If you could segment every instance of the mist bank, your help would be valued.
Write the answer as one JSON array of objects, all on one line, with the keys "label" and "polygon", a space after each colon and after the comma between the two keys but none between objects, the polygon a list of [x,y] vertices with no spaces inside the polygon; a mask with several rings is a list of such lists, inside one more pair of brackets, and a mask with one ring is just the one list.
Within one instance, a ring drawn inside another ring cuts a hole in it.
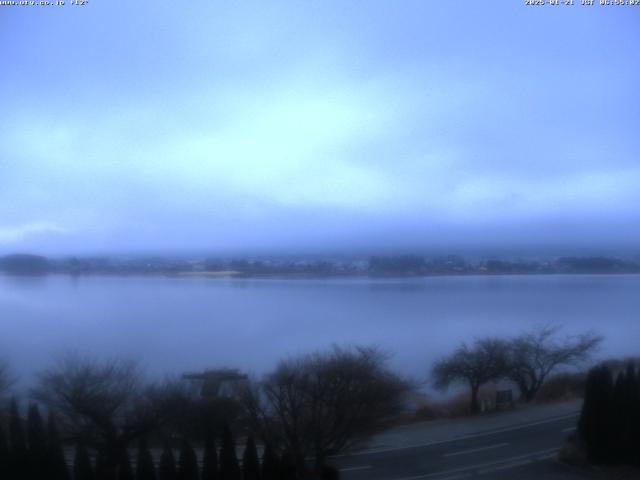
[{"label": "mist bank", "polygon": [[0,272],[11,275],[37,275],[58,274],[81,275],[124,275],[149,274],[180,276],[232,277],[289,277],[293,278],[352,276],[387,277],[407,277],[441,275],[498,275],[521,274],[629,274],[640,273],[640,260],[630,257],[604,256],[574,256],[519,258],[497,257],[466,257],[458,255],[446,255],[428,256],[412,254],[400,255],[374,255],[367,258],[342,256],[330,257],[299,257],[267,256],[230,258],[158,256],[112,256],[52,258],[31,254],[12,254],[0,258]]}]

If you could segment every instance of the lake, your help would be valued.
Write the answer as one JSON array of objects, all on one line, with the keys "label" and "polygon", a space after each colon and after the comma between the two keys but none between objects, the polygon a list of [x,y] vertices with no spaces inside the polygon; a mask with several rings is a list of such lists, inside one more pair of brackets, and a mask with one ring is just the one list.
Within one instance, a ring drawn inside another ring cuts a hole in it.
[{"label": "lake", "polygon": [[640,346],[640,275],[550,275],[439,277],[390,279],[347,278],[317,279],[232,279],[92,276],[74,277],[53,275],[41,277],[0,277],[0,358],[10,360],[13,372],[21,377],[21,385],[28,385],[36,372],[48,367],[56,356],[71,351],[102,357],[124,356],[138,359],[151,376],[232,365],[256,374],[265,373],[287,355],[325,348],[333,344],[376,344],[394,353],[390,365],[403,372],[424,380],[433,360],[453,349],[460,342],[487,335],[513,335],[534,326],[544,324],[562,325],[566,335],[592,330],[606,336],[599,357],[639,354]]}]

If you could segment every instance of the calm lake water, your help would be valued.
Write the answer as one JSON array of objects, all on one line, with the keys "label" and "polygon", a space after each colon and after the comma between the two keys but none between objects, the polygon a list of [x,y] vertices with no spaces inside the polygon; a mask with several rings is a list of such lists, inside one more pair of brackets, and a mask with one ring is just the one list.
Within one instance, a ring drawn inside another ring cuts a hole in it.
[{"label": "calm lake water", "polygon": [[284,356],[340,344],[378,344],[394,353],[391,366],[424,380],[431,362],[460,343],[485,335],[512,335],[539,324],[560,324],[568,335],[590,330],[606,335],[599,357],[640,353],[640,275],[555,276],[505,276],[441,277],[377,280],[360,278],[311,280],[174,278],[152,277],[84,277],[52,276],[33,278],[0,276],[0,358],[7,358],[24,385],[30,382],[34,373],[50,365],[55,356],[71,350],[100,357],[125,356],[138,359],[150,374],[174,373],[223,366],[235,366],[254,373],[264,373]]}]

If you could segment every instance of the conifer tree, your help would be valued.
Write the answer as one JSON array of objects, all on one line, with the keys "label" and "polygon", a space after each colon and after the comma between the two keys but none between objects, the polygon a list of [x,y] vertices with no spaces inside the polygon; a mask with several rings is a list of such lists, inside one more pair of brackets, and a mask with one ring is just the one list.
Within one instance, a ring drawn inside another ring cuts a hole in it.
[{"label": "conifer tree", "polygon": [[135,480],[131,463],[129,455],[127,449],[123,448],[120,454],[117,469],[117,480]]},{"label": "conifer tree", "polygon": [[293,455],[287,450],[285,450],[282,455],[280,460],[279,471],[279,480],[297,480],[296,467],[295,460]]},{"label": "conifer tree", "polygon": [[634,362],[629,362],[625,370],[625,383],[624,387],[625,393],[625,405],[626,417],[625,428],[626,426],[625,436],[628,440],[623,450],[624,463],[640,466],[640,369],[636,369]]},{"label": "conifer tree", "polygon": [[47,423],[47,452],[49,473],[48,480],[69,480],[70,477],[62,443],[58,431],[54,414],[50,410]]},{"label": "conifer tree", "polygon": [[175,459],[171,447],[167,444],[164,449],[161,455],[160,460],[158,475],[158,480],[177,480],[177,472],[175,463]]},{"label": "conifer tree", "polygon": [[9,430],[11,450],[14,455],[17,454],[24,455],[27,450],[27,445],[23,427],[23,422],[19,412],[17,400],[15,398],[11,400],[10,411]]},{"label": "conifer tree", "polygon": [[39,480],[45,477],[48,472],[48,457],[47,440],[43,420],[38,407],[36,404],[31,404],[28,409],[27,422],[28,458],[28,470],[30,477],[35,480]]},{"label": "conifer tree", "polygon": [[74,480],[95,480],[95,476],[87,448],[81,443],[77,443],[75,451],[73,469],[73,476]]},{"label": "conifer tree", "polygon": [[29,405],[27,420],[27,435],[29,450],[39,455],[45,455],[47,447],[47,440],[43,420],[37,405],[33,403]]},{"label": "conifer tree", "polygon": [[183,440],[180,452],[178,475],[179,480],[198,480],[198,465],[195,451],[187,440]]},{"label": "conifer tree", "polygon": [[104,447],[103,446],[97,450],[95,462],[95,474],[96,480],[114,480],[109,478],[109,474],[107,466],[106,455],[104,451]]},{"label": "conifer tree", "polygon": [[9,469],[8,471],[10,457],[9,450],[9,446],[2,425],[0,425],[0,478],[9,478]]},{"label": "conifer tree", "polygon": [[636,451],[639,444],[640,438],[637,434],[636,428],[640,420],[640,389],[634,364],[629,362],[625,371],[624,394],[624,409],[626,418],[624,424],[624,436],[627,443],[623,446],[622,453],[625,464],[634,464],[636,461]]},{"label": "conifer tree", "polygon": [[273,449],[271,448],[270,444],[267,443],[264,450],[262,458],[262,480],[279,480],[279,460]]},{"label": "conifer tree", "polygon": [[241,476],[240,470],[236,453],[236,447],[233,435],[228,425],[225,425],[223,429],[221,450],[220,451],[220,480],[239,480]]},{"label": "conifer tree", "polygon": [[213,433],[209,430],[206,436],[204,450],[202,472],[202,480],[219,480],[218,459],[214,437]]},{"label": "conifer tree", "polygon": [[96,480],[117,480],[119,463],[121,462],[120,456],[116,455],[107,446],[103,445],[98,451],[96,459],[96,466],[95,470],[96,476]]},{"label": "conifer tree", "polygon": [[321,477],[324,480],[339,480],[340,477],[338,469],[332,466],[328,465],[324,465],[322,468]]},{"label": "conifer tree", "polygon": [[28,478],[28,455],[27,446],[22,419],[20,415],[18,404],[15,398],[11,400],[9,425],[9,429],[10,457],[8,467],[9,473],[8,477],[20,480]]},{"label": "conifer tree", "polygon": [[243,480],[260,480],[260,466],[255,443],[252,437],[250,435],[247,440],[243,455],[242,470],[243,476]]},{"label": "conifer tree", "polygon": [[624,462],[624,455],[627,445],[630,440],[627,427],[629,413],[626,407],[627,400],[626,383],[626,376],[624,372],[620,372],[616,377],[610,404],[610,421],[608,427],[609,442],[607,446],[609,451],[609,455],[608,462],[616,464]]},{"label": "conifer tree", "polygon": [[611,404],[613,393],[613,382],[611,370],[605,365],[592,368],[587,377],[585,388],[585,396],[578,426],[578,432],[586,446],[588,460],[593,463],[609,463],[611,456],[609,445],[611,440],[610,428]]},{"label": "conifer tree", "polygon": [[139,441],[137,459],[136,480],[156,480],[155,468],[152,456],[147,444],[146,440],[143,436]]}]

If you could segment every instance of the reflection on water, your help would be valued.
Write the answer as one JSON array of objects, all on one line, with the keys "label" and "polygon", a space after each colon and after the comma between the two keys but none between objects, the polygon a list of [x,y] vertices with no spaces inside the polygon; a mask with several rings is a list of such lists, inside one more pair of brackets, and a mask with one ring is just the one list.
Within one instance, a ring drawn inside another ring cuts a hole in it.
[{"label": "reflection on water", "polygon": [[376,343],[394,352],[393,366],[423,379],[431,362],[461,341],[492,334],[511,335],[538,324],[562,324],[568,334],[592,329],[607,336],[600,356],[634,354],[640,344],[640,276],[555,276],[510,276],[438,277],[407,279],[336,279],[288,280],[168,278],[156,277],[0,277],[0,357],[10,358],[14,371],[26,381],[36,371],[46,367],[55,355],[71,350],[102,356],[123,355],[140,359],[150,373],[177,372],[215,366],[236,366],[258,373],[268,370],[283,356],[325,347],[333,343]]}]

